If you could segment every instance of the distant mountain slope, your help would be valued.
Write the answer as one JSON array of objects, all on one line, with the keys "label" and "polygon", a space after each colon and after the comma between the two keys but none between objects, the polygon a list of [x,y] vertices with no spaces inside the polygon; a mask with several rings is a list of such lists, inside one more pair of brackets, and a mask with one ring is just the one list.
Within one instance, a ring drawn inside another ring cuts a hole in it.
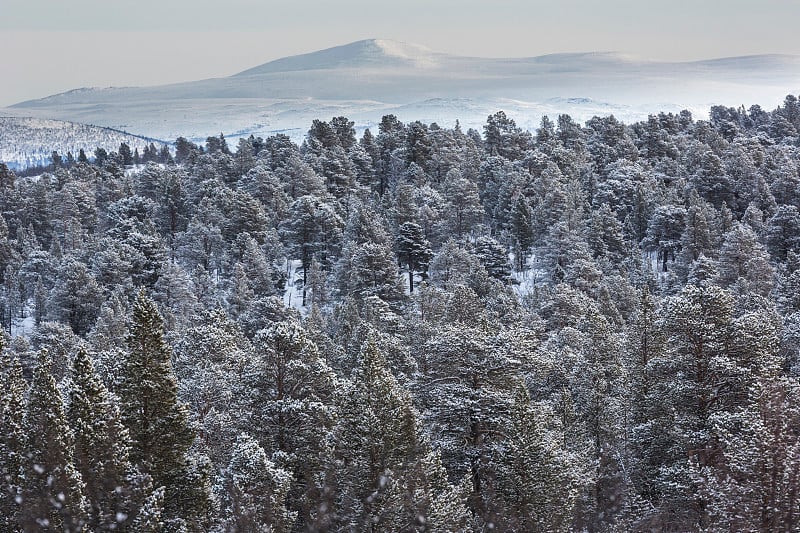
[{"label": "distant mountain slope", "polygon": [[372,39],[360,41],[315,52],[279,59],[241,72],[233,77],[255,76],[279,72],[288,72],[308,70],[331,70],[341,68],[384,68],[390,66],[400,67],[427,68],[434,67],[440,59],[448,57],[421,46],[393,41]]},{"label": "distant mountain slope", "polygon": [[106,88],[100,89],[84,88],[17,104],[11,107],[32,109],[59,106],[126,104],[132,102],[201,99],[295,99],[367,101],[401,104],[433,98],[472,98],[489,97],[536,101],[545,98],[577,96],[603,100],[626,98],[628,104],[669,96],[681,98],[701,86],[717,83],[722,91],[746,94],[744,87],[771,85],[789,88],[800,85],[800,57],[784,55],[752,56],[680,63],[647,61],[620,54],[599,52],[556,54],[527,58],[484,58],[456,56],[434,52],[420,46],[383,40],[367,40],[307,54],[276,60],[228,77],[151,87]]},{"label": "distant mountain slope", "polygon": [[138,148],[140,154],[151,142],[159,148],[165,143],[157,140],[134,135],[112,129],[71,122],[34,118],[0,117],[0,162],[6,163],[12,170],[50,164],[52,151],[57,151],[63,158],[70,151],[76,159],[82,148],[88,157],[93,157],[94,150],[99,147],[109,151],[118,150],[121,143],[125,142],[134,150]]},{"label": "distant mountain slope", "polygon": [[[589,108],[576,102],[601,102],[608,113],[627,113],[637,119],[663,109],[706,109],[713,104],[736,105],[758,103],[773,108],[786,94],[800,92],[800,57],[782,55],[754,56],[687,62],[658,62],[607,52],[554,54],[527,58],[480,58],[449,55],[411,44],[372,39],[265,63],[232,76],[160,86],[76,90],[14,105],[7,113],[98,124],[171,140],[180,135],[197,139],[222,132],[231,137],[290,130],[305,131],[312,118],[329,118],[339,113],[358,118],[361,127],[377,122],[384,113],[429,106],[431,101],[438,101],[436,115],[446,120],[460,119],[463,126],[480,126],[487,116],[463,114],[464,108],[485,110],[499,102],[517,102],[519,108],[534,113],[542,110],[580,114]],[[538,116],[530,115],[524,120],[538,122]],[[440,103],[455,102],[450,108]]]}]

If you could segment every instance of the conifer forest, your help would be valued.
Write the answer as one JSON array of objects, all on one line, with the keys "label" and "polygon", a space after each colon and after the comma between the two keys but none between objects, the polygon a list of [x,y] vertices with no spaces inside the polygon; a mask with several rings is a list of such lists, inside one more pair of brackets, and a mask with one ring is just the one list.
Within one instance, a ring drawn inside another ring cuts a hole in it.
[{"label": "conifer forest", "polygon": [[169,147],[55,154],[46,172],[23,177],[0,163],[0,484],[0,532],[560,532],[787,532],[800,530],[800,101],[790,94],[777,109],[712,107],[707,121],[688,113],[662,113],[628,125],[608,115],[579,123],[567,115],[542,119],[538,130],[527,132],[501,111],[488,117],[482,131],[399,120],[387,114],[373,130],[358,131],[346,117],[314,121],[300,146],[283,134],[228,142],[222,134],[197,143],[180,137]]}]

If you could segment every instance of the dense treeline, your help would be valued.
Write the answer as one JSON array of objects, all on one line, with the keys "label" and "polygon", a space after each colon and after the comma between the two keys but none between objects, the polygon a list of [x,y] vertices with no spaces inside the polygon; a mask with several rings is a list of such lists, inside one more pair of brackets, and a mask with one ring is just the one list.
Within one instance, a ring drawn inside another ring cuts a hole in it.
[{"label": "dense treeline", "polygon": [[582,126],[564,114],[529,134],[500,112],[489,117],[482,133],[383,118],[377,130],[357,138],[353,123],[343,117],[313,123],[301,147],[282,136],[243,139],[231,150],[223,136],[209,138],[203,147],[178,138],[174,155],[132,171],[118,152],[35,177],[21,178],[0,166],[0,297],[6,334],[0,368],[1,531],[65,531],[792,531],[800,527],[800,103],[791,95],[776,110],[712,107],[709,121],[695,121],[689,113],[661,114],[628,126],[611,117],[595,117]]}]

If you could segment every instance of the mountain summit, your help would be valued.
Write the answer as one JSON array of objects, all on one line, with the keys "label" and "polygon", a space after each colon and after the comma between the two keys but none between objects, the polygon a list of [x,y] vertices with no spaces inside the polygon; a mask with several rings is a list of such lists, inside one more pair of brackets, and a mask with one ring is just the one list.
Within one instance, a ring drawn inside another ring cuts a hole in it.
[{"label": "mountain summit", "polygon": [[437,53],[423,46],[390,40],[367,39],[310,53],[281,58],[241,72],[234,76],[238,77],[297,71],[396,67],[428,68],[436,65],[446,54]]}]

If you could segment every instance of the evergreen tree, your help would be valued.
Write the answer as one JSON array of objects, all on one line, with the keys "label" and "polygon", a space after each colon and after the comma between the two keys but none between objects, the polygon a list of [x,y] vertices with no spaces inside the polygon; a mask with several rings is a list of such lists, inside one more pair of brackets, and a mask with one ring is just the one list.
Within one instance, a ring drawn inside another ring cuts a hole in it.
[{"label": "evergreen tree", "polygon": [[189,405],[193,421],[196,425],[199,440],[209,451],[211,460],[221,470],[227,464],[229,451],[240,432],[248,428],[242,413],[248,413],[250,386],[242,376],[243,369],[250,363],[250,347],[239,328],[221,309],[194,316],[191,322],[177,334],[173,362],[179,385],[178,392],[179,399]]},{"label": "evergreen tree", "polygon": [[394,253],[388,243],[381,243],[367,242],[357,247],[350,258],[350,266],[347,278],[346,292],[362,298],[367,298],[371,296],[376,296],[387,302],[395,302],[401,299],[402,295],[401,285],[398,280],[398,273],[397,264]]},{"label": "evergreen tree", "polygon": [[767,248],[776,260],[786,260],[789,250],[796,253],[800,251],[800,212],[796,206],[791,205],[779,207],[773,217],[768,221],[766,229],[766,238]]},{"label": "evergreen tree", "polygon": [[510,269],[507,250],[495,240],[489,237],[479,237],[475,242],[475,253],[490,276],[501,281],[507,281],[510,276]]},{"label": "evergreen tree", "polygon": [[723,436],[735,426],[729,428],[730,417],[746,404],[748,393],[757,383],[760,376],[774,376],[778,366],[774,357],[775,329],[773,319],[761,312],[734,318],[733,298],[727,291],[712,285],[699,287],[689,285],[679,295],[668,300],[661,322],[666,342],[664,352],[651,362],[654,382],[647,399],[654,422],[661,429],[649,444],[648,456],[658,457],[657,498],[659,510],[649,527],[659,524],[671,524],[670,528],[701,528],[710,526],[710,497],[704,490],[705,472],[713,475],[724,463]]},{"label": "evergreen tree", "polygon": [[310,196],[303,196],[294,202],[290,208],[290,214],[282,228],[282,232],[288,242],[288,250],[292,257],[300,259],[303,275],[303,303],[305,307],[306,288],[311,261],[315,258],[324,266],[330,263],[334,255],[334,247],[340,243],[341,237],[342,221],[330,205],[322,202]]},{"label": "evergreen tree", "polygon": [[511,160],[519,159],[524,151],[531,143],[531,138],[530,133],[524,132],[518,127],[513,119],[508,118],[503,111],[499,111],[494,114],[489,116],[484,127],[485,145],[485,149],[489,155],[498,155]]},{"label": "evergreen tree", "polygon": [[534,236],[533,221],[531,220],[532,214],[530,206],[524,197],[519,196],[513,205],[510,224],[511,224],[511,231],[514,241],[515,262],[517,270],[522,270],[526,262],[528,254],[534,242]]},{"label": "evergreen tree", "polygon": [[657,258],[661,263],[662,269],[665,273],[670,259],[674,260],[681,248],[681,237],[685,226],[686,212],[685,208],[673,205],[667,205],[657,208],[650,220],[647,231],[647,235],[642,244],[646,251],[657,251]]},{"label": "evergreen tree", "polygon": [[546,411],[531,404],[530,396],[525,386],[519,386],[510,412],[509,425],[505,432],[507,438],[503,455],[499,459],[498,485],[504,501],[504,514],[501,529],[512,531],[541,532],[570,531],[578,493],[578,482],[577,471],[572,466],[570,457],[547,427],[548,419]]},{"label": "evergreen tree", "polygon": [[344,150],[350,150],[355,145],[356,141],[355,123],[344,116],[331,118],[330,126],[334,133],[337,137],[338,143]]},{"label": "evergreen tree", "polygon": [[657,302],[646,285],[642,288],[638,309],[629,324],[626,368],[628,376],[628,402],[631,407],[629,426],[630,430],[631,462],[631,482],[643,499],[648,500],[654,497],[655,490],[653,486],[660,463],[657,450],[649,445],[664,429],[659,424],[668,421],[659,421],[653,410],[658,410],[659,405],[649,405],[648,400],[654,387],[653,362],[663,355],[664,343],[663,331],[657,326],[658,312]]},{"label": "evergreen tree", "polygon": [[162,516],[164,505],[164,488],[162,487],[153,491],[145,501],[138,513],[130,530],[139,533],[162,533],[164,526]]},{"label": "evergreen tree", "polygon": [[104,149],[100,147],[95,147],[94,154],[95,158],[94,162],[98,167],[102,167],[106,162],[109,156],[108,152]]},{"label": "evergreen tree", "polygon": [[206,138],[206,150],[209,154],[218,153],[230,155],[231,153],[228,147],[226,139],[222,133],[217,137],[211,136]]},{"label": "evergreen tree", "polygon": [[0,334],[0,381],[3,385],[0,394],[0,530],[14,532],[18,530],[15,515],[18,509],[16,500],[22,480],[21,469],[25,461],[24,446],[27,440],[24,430],[25,394],[26,385],[19,360],[10,356],[5,350],[4,338]]},{"label": "evergreen tree", "polygon": [[723,431],[720,436],[723,445],[724,465],[714,471],[698,471],[703,494],[710,501],[708,506],[710,527],[716,530],[759,531],[794,531],[800,524],[800,512],[796,501],[800,482],[800,442],[797,435],[800,419],[797,402],[800,389],[795,379],[779,378],[762,382],[755,388],[750,402],[728,420],[720,420],[722,424],[733,423],[733,430]]},{"label": "evergreen tree", "polygon": [[271,171],[263,165],[257,165],[242,176],[239,182],[239,187],[261,202],[266,210],[278,221],[284,218],[289,206],[289,197],[285,190],[284,185],[280,180],[276,173]]},{"label": "evergreen tree", "polygon": [[457,238],[461,237],[475,229],[475,225],[481,223],[484,213],[475,183],[464,177],[456,170],[452,170],[447,176],[444,186],[447,202],[445,209],[447,220],[443,222],[445,226],[445,232]]},{"label": "evergreen tree", "polygon": [[719,259],[717,263],[718,277],[716,282],[726,289],[736,284],[745,291],[751,291],[764,296],[768,295],[773,286],[774,270],[769,263],[769,255],[750,228],[739,223],[735,223],[733,228],[724,235],[722,244],[719,251]]},{"label": "evergreen tree", "polygon": [[256,426],[252,431],[265,449],[283,454],[285,466],[295,481],[290,508],[299,512],[300,523],[310,527],[314,524],[324,495],[324,468],[330,451],[328,443],[329,435],[334,422],[333,397],[338,383],[333,372],[321,357],[317,347],[296,321],[290,320],[276,323],[257,333],[254,340],[256,355],[252,372],[246,380],[252,391],[249,396]]},{"label": "evergreen tree", "polygon": [[71,378],[70,400],[66,416],[74,435],[74,463],[84,482],[84,491],[89,507],[87,526],[91,530],[123,530],[136,511],[133,505],[134,496],[131,485],[133,472],[129,460],[129,435],[122,423],[116,398],[112,396],[95,373],[93,364],[85,348],[80,348],[73,361]]},{"label": "evergreen tree", "polygon": [[432,256],[430,245],[423,235],[421,226],[413,222],[405,222],[400,226],[396,243],[398,255],[401,264],[405,264],[408,273],[409,285],[409,292],[414,293],[414,274],[418,272],[422,274],[423,280],[427,278],[427,274],[428,264]]},{"label": "evergreen tree", "polygon": [[73,258],[69,258],[60,265],[58,276],[48,301],[48,315],[54,319],[67,323],[77,335],[83,335],[89,331],[97,317],[102,300],[102,293],[97,281],[88,270],[85,264]]},{"label": "evergreen tree", "polygon": [[193,510],[204,505],[196,499],[206,500],[209,496],[191,485],[187,455],[195,436],[189,424],[187,407],[177,400],[177,382],[172,369],[172,351],[164,340],[162,321],[155,304],[141,291],[133,306],[132,320],[127,340],[129,351],[124,366],[119,391],[122,407],[122,417],[131,437],[130,459],[133,465],[152,477],[154,487],[165,487],[163,519],[169,531],[177,530],[183,524],[193,530],[200,528],[207,517],[192,515]]},{"label": "evergreen tree", "polygon": [[579,436],[585,441],[575,443],[575,448],[589,459],[592,482],[579,503],[580,523],[584,522],[589,530],[601,530],[611,524],[627,503],[625,499],[626,491],[624,472],[627,466],[618,452],[623,446],[625,428],[623,424],[626,411],[624,383],[626,379],[620,359],[621,348],[618,335],[614,334],[608,321],[591,307],[578,325],[583,335],[570,380],[572,400],[579,425]]},{"label": "evergreen tree", "polygon": [[287,498],[292,482],[292,475],[272,462],[256,441],[246,435],[241,435],[232,450],[230,463],[226,471],[226,487],[230,501],[231,517],[227,520],[226,531],[238,532],[261,531],[275,533],[290,533],[298,513],[287,509]]},{"label": "evergreen tree", "polygon": [[419,121],[415,121],[407,125],[407,129],[405,141],[406,145],[405,149],[406,161],[408,165],[414,164],[422,169],[426,168],[431,160],[432,144],[427,126]]},{"label": "evergreen tree", "polygon": [[25,410],[24,429],[26,438],[18,516],[18,522],[25,531],[83,532],[86,526],[88,507],[83,492],[83,482],[74,462],[73,436],[68,425],[62,399],[50,371],[50,358],[45,350],[39,352],[38,363],[31,385]]},{"label": "evergreen tree", "polygon": [[456,477],[466,476],[470,479],[469,508],[483,528],[499,520],[494,481],[496,465],[491,462],[495,438],[502,432],[510,401],[509,394],[513,386],[512,377],[519,364],[502,344],[492,345],[498,334],[485,326],[480,326],[483,314],[474,292],[457,288],[453,292],[445,318],[449,322],[437,325],[437,334],[426,341],[418,352],[418,363],[421,375],[414,388],[425,416],[431,425],[433,443],[441,450],[443,462],[448,465],[450,475]]},{"label": "evergreen tree", "polygon": [[129,145],[123,142],[120,145],[118,153],[122,160],[122,164],[125,166],[129,166],[133,164],[133,155]]},{"label": "evergreen tree", "polygon": [[428,518],[445,530],[462,531],[466,526],[463,502],[444,479],[435,457],[428,454],[426,445],[419,436],[419,424],[409,396],[387,370],[385,360],[373,340],[369,338],[362,349],[360,365],[340,399],[340,417],[335,431],[336,457],[346,467],[337,474],[337,526],[341,529],[384,531],[425,531]]}]

